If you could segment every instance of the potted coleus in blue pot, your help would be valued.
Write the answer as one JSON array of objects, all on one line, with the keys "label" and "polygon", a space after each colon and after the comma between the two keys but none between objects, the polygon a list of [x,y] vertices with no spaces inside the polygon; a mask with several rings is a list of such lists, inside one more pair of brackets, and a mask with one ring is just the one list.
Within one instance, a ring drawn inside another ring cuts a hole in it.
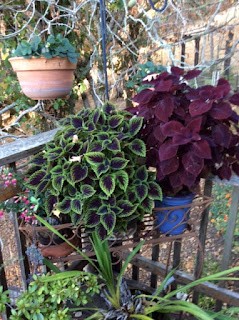
[{"label": "potted coleus in blue pot", "polygon": [[155,181],[155,172],[148,171],[145,164],[146,150],[145,143],[137,136],[143,124],[143,118],[135,117],[123,110],[117,111],[114,106],[109,103],[97,109],[82,109],[78,114],[64,119],[62,127],[57,133],[52,141],[47,144],[44,150],[33,159],[28,173],[28,188],[34,191],[36,197],[42,196],[47,218],[52,217],[69,221],[76,225],[80,224],[84,226],[85,230],[90,233],[97,230],[102,238],[116,233],[127,234],[131,225],[141,221],[146,213],[151,213],[154,206],[154,199],[161,198],[161,189]]},{"label": "potted coleus in blue pot", "polygon": [[[239,94],[231,94],[231,87],[227,80],[221,78],[216,86],[206,85],[195,88],[190,85],[189,81],[196,78],[200,74],[199,70],[186,71],[177,67],[172,67],[170,72],[165,72],[148,76],[142,83],[149,85],[132,99],[137,105],[129,110],[134,114],[144,118],[144,125],[140,132],[141,138],[145,141],[147,149],[147,165],[156,168],[158,181],[163,191],[164,198],[162,205],[168,208],[172,196],[177,198],[172,206],[181,205],[181,197],[186,195],[187,199],[182,201],[190,202],[198,191],[200,179],[212,176],[217,176],[222,179],[230,179],[232,173],[239,174],[239,155],[238,116],[232,106],[239,106]],[[172,233],[177,234],[181,232],[185,225],[181,228],[177,228],[178,222],[177,218]],[[162,232],[169,232],[167,227],[162,226]],[[159,223],[163,219],[159,213]]]}]

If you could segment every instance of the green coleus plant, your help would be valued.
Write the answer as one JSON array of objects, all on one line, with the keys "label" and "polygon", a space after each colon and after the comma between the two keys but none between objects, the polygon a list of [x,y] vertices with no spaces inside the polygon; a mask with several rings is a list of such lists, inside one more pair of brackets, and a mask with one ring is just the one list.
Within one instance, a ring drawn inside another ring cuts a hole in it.
[{"label": "green coleus plant", "polygon": [[68,216],[74,224],[83,223],[89,232],[97,229],[102,238],[116,231],[126,231],[130,222],[141,221],[145,213],[152,213],[155,199],[161,200],[161,188],[155,181],[155,173],[148,171],[145,164],[146,149],[145,144],[137,135],[142,126],[143,119],[132,115],[125,111],[116,111],[115,107],[110,104],[106,104],[102,108],[94,109],[84,109],[77,115],[66,118],[63,122],[63,126],[56,134],[53,141],[49,142],[43,151],[36,155],[32,161],[28,174],[28,188],[35,191],[35,196],[43,199],[47,216],[55,216],[65,221],[64,217]]}]

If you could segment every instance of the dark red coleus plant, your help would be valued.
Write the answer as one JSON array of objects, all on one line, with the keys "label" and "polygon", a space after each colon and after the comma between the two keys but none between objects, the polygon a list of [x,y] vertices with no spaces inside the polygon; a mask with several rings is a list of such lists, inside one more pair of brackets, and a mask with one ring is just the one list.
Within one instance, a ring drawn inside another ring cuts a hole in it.
[{"label": "dark red coleus plant", "polygon": [[196,88],[190,86],[187,81],[197,77],[202,72],[197,70],[186,71],[177,67],[172,67],[170,72],[164,72],[155,76],[149,77],[142,82],[152,86],[138,93],[133,99],[137,106],[129,110],[133,113],[144,118],[144,125],[141,134],[146,144],[147,150],[147,165],[157,168],[157,178],[165,194],[177,194],[181,192],[196,191],[200,178],[204,178],[210,175],[216,175],[223,179],[229,179],[233,171],[239,175],[239,146],[238,127],[239,117],[232,105],[239,106],[239,93],[231,94],[231,87],[227,80],[221,78],[216,86],[206,85]]}]

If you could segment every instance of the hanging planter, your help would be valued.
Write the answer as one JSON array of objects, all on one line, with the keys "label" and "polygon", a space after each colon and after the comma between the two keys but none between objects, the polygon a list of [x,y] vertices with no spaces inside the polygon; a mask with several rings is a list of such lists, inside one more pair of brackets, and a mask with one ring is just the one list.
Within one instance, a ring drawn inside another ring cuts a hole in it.
[{"label": "hanging planter", "polygon": [[21,57],[14,57],[9,59],[14,71],[16,72],[21,88],[24,94],[28,97],[34,100],[47,100],[66,97],[70,92],[72,88],[74,77],[74,71],[77,65],[72,63],[66,58],[55,57],[51,59],[47,59],[44,57],[37,58],[35,57],[28,59]]},{"label": "hanging planter", "polygon": [[66,37],[65,39],[60,33],[56,36],[50,35],[44,44],[39,36],[34,37],[30,42],[23,41],[19,44],[14,52],[13,57],[9,59],[13,69],[17,74],[18,79],[23,92],[25,95],[34,100],[48,100],[66,97],[70,92],[72,88],[74,77],[74,71],[76,68],[78,55],[75,49]]},{"label": "hanging planter", "polygon": [[159,231],[164,234],[171,235],[178,235],[183,233],[187,229],[189,217],[190,209],[194,198],[194,194],[190,194],[185,196],[169,197],[168,196],[164,197],[162,201],[155,201],[156,215],[156,223]]}]

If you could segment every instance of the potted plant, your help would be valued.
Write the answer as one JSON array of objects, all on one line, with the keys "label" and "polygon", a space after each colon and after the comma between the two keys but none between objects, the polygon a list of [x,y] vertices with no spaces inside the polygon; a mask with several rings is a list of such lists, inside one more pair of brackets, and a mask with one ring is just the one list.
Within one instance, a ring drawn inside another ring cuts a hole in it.
[{"label": "potted plant", "polygon": [[[188,196],[189,192],[194,194],[198,192],[200,179],[212,176],[217,176],[222,179],[230,179],[232,173],[239,174],[239,158],[238,115],[232,106],[239,106],[239,94],[231,94],[230,84],[224,79],[220,79],[216,86],[206,85],[195,88],[190,85],[189,81],[196,78],[200,74],[199,70],[186,71],[177,67],[172,67],[170,72],[165,72],[148,76],[143,82],[149,87],[137,93],[133,99],[137,106],[130,109],[132,113],[144,118],[144,125],[140,132],[141,138],[145,141],[147,150],[147,165],[156,168],[157,174],[157,180],[162,188],[165,202],[164,206],[168,207],[172,196],[182,196],[187,194],[189,203],[193,198],[192,194]],[[181,205],[181,198],[177,197],[173,205]],[[159,219],[164,219],[160,213]]]},{"label": "potted plant", "polygon": [[77,59],[78,55],[74,46],[70,43],[68,39],[63,37],[60,33],[55,36],[50,34],[44,43],[39,36],[35,36],[28,42],[24,40],[20,42],[9,60],[13,68],[16,73],[21,87],[24,94],[34,100],[46,100],[65,97],[70,93],[74,77],[74,71],[76,68]]},{"label": "potted plant", "polygon": [[43,151],[32,159],[28,175],[27,187],[35,192],[34,197],[42,197],[47,217],[52,217],[70,222],[76,225],[82,224],[89,233],[97,229],[102,238],[115,232],[128,233],[130,226],[143,219],[145,213],[152,213],[155,199],[161,198],[161,189],[155,181],[155,173],[148,170],[144,163],[146,152],[145,143],[137,136],[144,120],[139,117],[134,117],[126,111],[117,111],[113,105],[109,103],[98,109],[82,109],[77,115],[69,117],[63,120],[62,127],[56,134],[53,140],[47,144]]}]

